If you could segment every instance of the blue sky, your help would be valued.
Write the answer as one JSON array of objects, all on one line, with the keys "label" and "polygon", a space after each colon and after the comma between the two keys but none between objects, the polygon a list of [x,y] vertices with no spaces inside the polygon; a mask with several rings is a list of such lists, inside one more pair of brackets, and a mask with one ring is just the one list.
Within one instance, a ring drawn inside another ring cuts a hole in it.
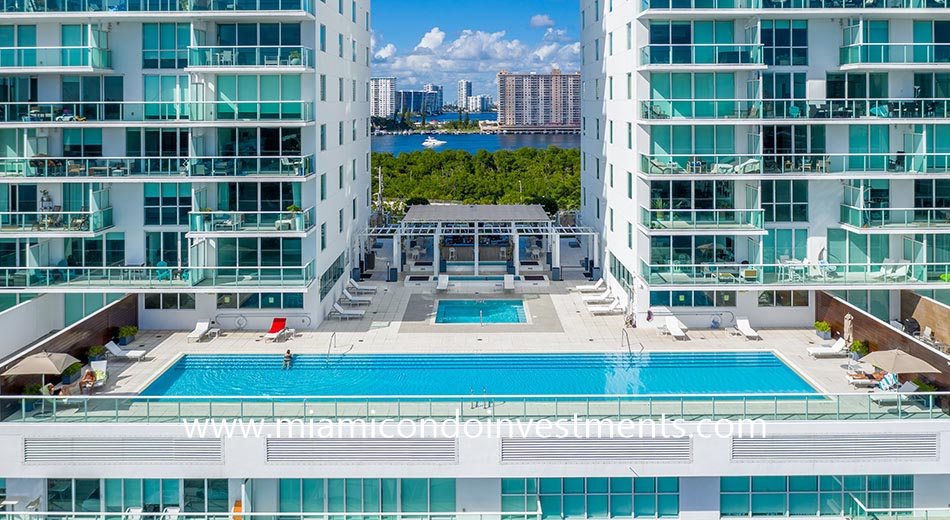
[{"label": "blue sky", "polygon": [[473,80],[475,94],[489,94],[497,98],[496,75],[501,68],[519,72],[537,71],[545,72],[556,66],[569,73],[579,69],[579,3],[575,0],[477,0],[464,2],[448,0],[374,0],[372,17],[374,41],[373,76],[397,76],[399,88],[420,88],[423,84],[431,82],[444,85],[446,103],[455,103],[458,79]]}]

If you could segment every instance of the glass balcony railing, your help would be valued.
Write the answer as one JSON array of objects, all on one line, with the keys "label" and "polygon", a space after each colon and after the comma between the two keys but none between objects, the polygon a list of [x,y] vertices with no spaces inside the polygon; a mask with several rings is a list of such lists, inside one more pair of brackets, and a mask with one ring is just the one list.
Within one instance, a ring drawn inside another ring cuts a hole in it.
[{"label": "glass balcony railing", "polygon": [[48,103],[20,102],[0,103],[0,123],[59,123],[99,121],[242,121],[313,121],[313,103],[306,101],[209,101],[205,102],[92,102]]},{"label": "glass balcony railing", "polygon": [[4,68],[81,68],[112,69],[111,50],[107,49],[91,47],[2,47],[0,51],[0,71]]},{"label": "glass balcony railing", "polygon": [[86,211],[82,212],[45,211],[35,212],[0,212],[0,234],[7,233],[62,233],[77,232],[81,233],[96,232],[113,227],[113,209],[111,207],[93,212]]},{"label": "glass balcony railing", "polygon": [[840,223],[859,228],[878,229],[893,229],[898,230],[909,229],[925,231],[940,228],[950,229],[950,208],[910,208],[906,209],[884,208],[860,208],[844,204],[840,205]]},{"label": "glass balcony railing", "polygon": [[650,175],[707,174],[727,175],[789,174],[803,175],[848,174],[862,175],[869,172],[890,173],[950,173],[950,154],[927,153],[913,154],[898,152],[885,154],[815,153],[808,154],[754,155],[736,154],[722,155],[641,155],[641,172]]},{"label": "glass balcony railing", "polygon": [[305,177],[315,173],[315,159],[313,155],[302,156],[243,156],[186,157],[110,158],[39,157],[27,158],[0,158],[0,177],[132,177],[165,176],[222,177],[269,176]]},{"label": "glass balcony railing", "polygon": [[314,267],[312,262],[302,267],[199,267],[179,266],[157,267],[135,266],[91,267],[70,267],[62,260],[62,266],[0,268],[0,286],[13,289],[30,288],[63,288],[127,288],[131,290],[138,288],[165,288],[179,290],[191,287],[200,288],[306,288],[314,281]]},{"label": "glass balcony railing", "polygon": [[719,99],[683,99],[679,100],[650,100],[641,102],[642,118],[652,120],[687,119],[897,119],[937,119],[950,117],[950,99],[869,99],[783,100]]},{"label": "glass balcony railing", "polygon": [[[912,394],[864,393],[828,394],[771,394],[569,395],[530,396],[520,395],[458,396],[217,397],[69,396],[68,403],[61,397],[27,396],[0,396],[0,411],[7,411],[0,419],[7,422],[174,423],[197,419],[255,419],[259,422],[293,419],[316,420],[456,420],[503,418],[509,419],[584,420],[623,419],[691,422],[724,420],[805,421],[946,420],[949,416],[944,410],[950,394],[916,392]],[[321,513],[307,513],[308,517],[319,517]],[[491,408],[478,405],[491,402]]]},{"label": "glass balcony railing", "polygon": [[950,64],[950,44],[916,43],[912,44],[867,43],[840,47],[839,56],[840,65],[873,64]]},{"label": "glass balcony railing", "polygon": [[641,48],[641,65],[645,66],[650,65],[763,65],[762,44],[677,44],[671,45],[659,44],[645,46]]},{"label": "glass balcony railing", "polygon": [[641,274],[648,283],[655,286],[691,286],[744,284],[761,286],[778,285],[824,286],[873,285],[903,285],[946,284],[950,279],[950,264],[933,264],[906,262],[857,264],[819,263],[796,261],[774,264],[738,263],[720,263],[651,265],[641,260]]},{"label": "glass balcony railing", "polygon": [[234,68],[249,67],[276,67],[313,68],[313,50],[307,47],[297,46],[220,46],[218,47],[189,47],[188,67]]},{"label": "glass balcony railing", "polygon": [[0,4],[1,12],[12,13],[19,12],[42,13],[79,12],[94,12],[100,15],[107,13],[163,12],[254,11],[296,11],[313,12],[312,0],[130,0],[52,0],[34,1],[12,0]]},{"label": "glass balcony railing", "polygon": [[764,210],[758,209],[648,209],[641,206],[641,221],[647,228],[663,231],[686,230],[702,230],[759,231],[763,230]]},{"label": "glass balcony railing", "polygon": [[642,10],[714,9],[718,10],[725,9],[886,9],[943,9],[948,7],[948,3],[944,0],[642,0]]},{"label": "glass balcony railing", "polygon": [[209,211],[191,212],[189,218],[191,231],[199,233],[245,232],[261,232],[274,233],[289,232],[296,233],[305,232],[313,229],[316,215],[315,208],[311,207],[301,211],[265,212]]}]

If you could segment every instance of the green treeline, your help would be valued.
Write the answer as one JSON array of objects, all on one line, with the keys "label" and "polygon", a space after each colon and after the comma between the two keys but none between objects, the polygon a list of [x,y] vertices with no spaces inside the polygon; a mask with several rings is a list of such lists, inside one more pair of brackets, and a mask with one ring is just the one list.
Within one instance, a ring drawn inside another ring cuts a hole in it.
[{"label": "green treeline", "polygon": [[373,153],[373,189],[376,193],[376,168],[382,167],[384,178],[384,196],[387,200],[417,198],[422,198],[434,201],[455,201],[471,204],[514,204],[544,200],[555,200],[559,209],[578,209],[580,199],[580,150],[551,147],[547,149],[522,148],[517,150],[489,152],[482,150],[474,154],[459,150],[436,151],[428,150],[401,154],[397,156],[387,153]]}]

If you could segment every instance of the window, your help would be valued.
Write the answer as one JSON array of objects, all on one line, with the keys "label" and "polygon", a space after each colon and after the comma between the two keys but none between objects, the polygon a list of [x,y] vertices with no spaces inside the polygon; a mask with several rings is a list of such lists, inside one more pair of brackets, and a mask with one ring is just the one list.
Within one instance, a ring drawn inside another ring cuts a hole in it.
[{"label": "window", "polygon": [[324,74],[320,74],[319,80],[320,88],[320,101],[327,102],[327,76]]},{"label": "window", "polygon": [[791,181],[777,180],[763,180],[762,185],[762,208],[765,212],[765,222],[808,222],[808,181],[800,180]]},{"label": "window", "polygon": [[144,223],[147,227],[151,225],[162,226],[188,225],[188,214],[191,210],[192,204],[192,188],[190,183],[144,183],[144,208],[145,216]]},{"label": "window", "polygon": [[913,509],[913,476],[906,475],[840,476],[758,476],[754,477],[740,476],[720,477],[720,513],[722,517],[775,516],[843,516],[858,512],[858,508],[851,497],[857,497],[871,508]]},{"label": "window", "polygon": [[327,126],[325,123],[320,125],[320,151],[327,151]]},{"label": "window", "polygon": [[327,228],[326,223],[321,223],[320,230],[320,250],[323,251],[327,248]]},{"label": "window", "polygon": [[217,295],[217,309],[302,309],[304,302],[304,295],[300,293],[222,293]]},{"label": "window", "polygon": [[809,291],[763,291],[758,293],[758,307],[809,307]]},{"label": "window", "polygon": [[539,502],[546,518],[663,518],[679,516],[679,478],[642,478],[616,477],[612,478],[511,478],[502,480],[502,512],[514,514],[510,518],[516,514],[533,516],[537,510]]},{"label": "window", "polygon": [[171,293],[169,294],[144,294],[144,308],[150,310],[194,310],[196,295],[184,293],[180,294]]},{"label": "window", "polygon": [[677,307],[736,307],[736,291],[651,291],[650,296],[650,306]]},{"label": "window", "polygon": [[[327,270],[321,274],[320,281],[320,296],[321,300],[325,298],[343,275],[345,268],[345,261],[344,254],[341,254]],[[326,224],[321,224],[321,236],[325,235]]]},{"label": "window", "polygon": [[803,66],[808,65],[808,27],[807,20],[762,20],[761,25],[761,40],[764,47],[764,59],[766,64],[770,66]]},{"label": "window", "polygon": [[142,66],[146,69],[180,69],[188,66],[188,48],[190,44],[190,33],[191,27],[189,23],[146,23],[142,25],[143,34],[142,41]]},{"label": "window", "polygon": [[319,35],[319,48],[321,52],[327,52],[327,28],[325,24],[320,24]]}]

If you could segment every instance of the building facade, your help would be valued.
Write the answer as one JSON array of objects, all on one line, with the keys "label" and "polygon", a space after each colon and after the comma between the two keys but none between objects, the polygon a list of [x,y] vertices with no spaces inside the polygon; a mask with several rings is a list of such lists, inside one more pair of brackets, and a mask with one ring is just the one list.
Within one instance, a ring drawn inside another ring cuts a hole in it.
[{"label": "building facade", "polygon": [[438,93],[432,91],[416,90],[397,90],[395,95],[396,103],[396,113],[401,114],[406,112],[420,114],[423,112],[430,115],[437,114]]},{"label": "building facade", "polygon": [[465,109],[467,102],[468,98],[473,95],[473,83],[469,80],[460,80],[458,83],[457,106],[460,109]]},{"label": "building facade", "polygon": [[88,2],[35,5],[9,4],[0,15],[8,56],[0,65],[3,95],[0,256],[3,273],[0,294],[55,294],[69,323],[128,293],[139,294],[142,327],[157,329],[191,329],[197,319],[218,316],[223,327],[265,327],[275,312],[290,314],[296,328],[319,325],[354,262],[369,203],[369,2],[282,1],[267,3],[172,2],[98,5]]},{"label": "building facade", "polygon": [[469,112],[479,113],[490,111],[493,103],[491,96],[485,95],[480,95],[476,96],[472,96],[468,97],[465,108]]},{"label": "building facade", "polygon": [[499,93],[498,97],[499,127],[515,129],[574,129],[580,127],[581,117],[581,74],[562,74],[558,69],[549,74],[526,73],[520,74],[503,71],[498,74]]},{"label": "building facade", "polygon": [[692,326],[707,326],[726,315],[754,316],[761,326],[803,326],[812,322],[816,290],[830,290],[884,321],[899,317],[899,290],[939,291],[950,257],[947,214],[948,164],[944,157],[950,123],[947,65],[950,13],[941,4],[873,1],[856,5],[839,1],[717,4],[714,14],[703,2],[670,3],[663,0],[647,2],[615,1],[583,2],[584,117],[582,134],[582,203],[584,223],[598,228],[603,235],[605,272],[616,292],[631,300],[642,318],[650,308],[682,313]]},{"label": "building facade", "polygon": [[397,81],[395,77],[387,77],[383,78],[371,78],[370,85],[371,115],[375,117],[390,119],[396,114],[396,83]]},{"label": "building facade", "polygon": [[444,102],[443,86],[430,83],[423,86],[423,92],[430,94],[431,109],[432,113],[437,114],[442,113]]}]

